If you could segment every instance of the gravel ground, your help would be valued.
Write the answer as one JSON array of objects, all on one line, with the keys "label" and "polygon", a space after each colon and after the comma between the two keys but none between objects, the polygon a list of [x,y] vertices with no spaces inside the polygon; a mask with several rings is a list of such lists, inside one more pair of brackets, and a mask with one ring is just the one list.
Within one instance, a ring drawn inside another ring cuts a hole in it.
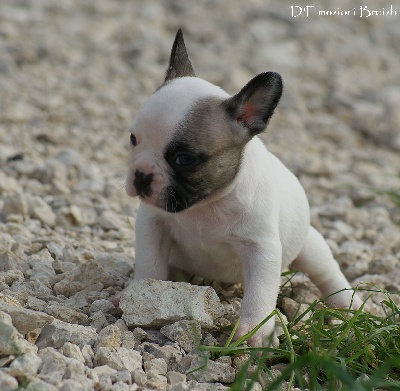
[{"label": "gravel ground", "polygon": [[[174,35],[182,26],[190,55],[197,74],[234,94],[259,71],[272,70],[281,72],[286,87],[282,101],[264,139],[268,145],[299,177],[309,196],[313,223],[326,237],[338,261],[354,286],[362,282],[393,291],[400,291],[400,212],[381,191],[400,189],[400,7],[392,6],[397,15],[380,15],[391,10],[389,2],[375,1],[368,10],[379,10],[379,15],[369,15],[349,0],[336,3],[324,1],[295,18],[289,1],[274,2],[263,0],[212,0],[201,2],[166,1],[50,0],[1,0],[0,9],[0,390],[59,390],[225,390],[234,377],[237,364],[226,357],[209,363],[206,372],[187,374],[201,364],[201,357],[192,349],[200,341],[210,344],[226,339],[220,328],[233,323],[240,304],[240,286],[227,293],[230,302],[218,303],[211,288],[199,287],[195,297],[215,298],[211,317],[189,320],[182,316],[147,324],[151,327],[127,327],[110,300],[127,285],[133,272],[135,251],[134,219],[139,202],[124,195],[129,124],[141,103],[162,81]],[[289,319],[298,303],[309,304],[318,293],[305,276],[296,276],[283,290],[280,306]],[[319,16],[319,10],[337,10],[339,4],[341,11],[350,10],[351,15]],[[370,304],[371,310],[380,314],[378,293]],[[153,289],[169,289],[161,283],[153,283]]]}]

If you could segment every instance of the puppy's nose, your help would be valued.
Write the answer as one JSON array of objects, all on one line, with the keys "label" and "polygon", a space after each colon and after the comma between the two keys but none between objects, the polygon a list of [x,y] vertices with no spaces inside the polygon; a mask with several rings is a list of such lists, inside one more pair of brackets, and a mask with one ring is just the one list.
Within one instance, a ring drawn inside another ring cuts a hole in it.
[{"label": "puppy's nose", "polygon": [[152,192],[151,187],[151,183],[154,176],[154,174],[150,173],[151,174],[146,174],[136,169],[135,174],[134,185],[136,188],[140,196],[144,197],[148,197],[150,196]]}]

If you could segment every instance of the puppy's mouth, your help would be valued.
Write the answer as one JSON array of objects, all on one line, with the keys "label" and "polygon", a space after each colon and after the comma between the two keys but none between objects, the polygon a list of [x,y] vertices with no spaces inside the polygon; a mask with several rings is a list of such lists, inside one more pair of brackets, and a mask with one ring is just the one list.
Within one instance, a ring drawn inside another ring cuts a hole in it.
[{"label": "puppy's mouth", "polygon": [[158,205],[159,206],[166,211],[172,213],[177,213],[184,210],[188,208],[193,204],[181,193],[176,190],[173,186],[168,186],[164,191],[159,200]]}]

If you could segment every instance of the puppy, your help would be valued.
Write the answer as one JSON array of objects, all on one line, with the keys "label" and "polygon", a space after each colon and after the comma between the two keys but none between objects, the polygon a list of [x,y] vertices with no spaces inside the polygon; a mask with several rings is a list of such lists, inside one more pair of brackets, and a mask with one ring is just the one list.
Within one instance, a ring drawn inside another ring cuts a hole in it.
[{"label": "puppy", "polygon": [[[245,288],[236,337],[246,334],[275,309],[280,283],[281,270],[289,266],[306,273],[333,306],[358,308],[362,301],[350,290],[342,290],[350,287],[322,236],[310,224],[310,212],[305,192],[297,179],[264,145],[257,135],[264,131],[280,99],[283,87],[281,76],[273,71],[258,74],[234,96],[230,96],[222,89],[196,76],[187,53],[181,29],[174,41],[164,83],[150,96],[137,113],[130,131],[130,155],[126,189],[128,196],[139,196],[141,201],[136,222],[136,255],[134,279],[168,279],[170,268],[175,268],[213,280],[224,282],[243,282]],[[278,341],[274,334],[274,319],[270,319],[248,342],[254,346],[261,346],[267,342],[277,346]]]}]

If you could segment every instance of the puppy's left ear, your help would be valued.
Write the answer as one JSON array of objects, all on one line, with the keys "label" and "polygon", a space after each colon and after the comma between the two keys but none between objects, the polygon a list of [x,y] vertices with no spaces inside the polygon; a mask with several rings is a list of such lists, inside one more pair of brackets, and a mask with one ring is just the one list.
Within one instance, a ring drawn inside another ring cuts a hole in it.
[{"label": "puppy's left ear", "polygon": [[195,77],[195,73],[194,71],[187,52],[183,36],[183,33],[181,29],[179,29],[176,35],[171,52],[169,63],[166,73],[165,82],[169,81],[175,78],[189,76]]},{"label": "puppy's left ear", "polygon": [[278,73],[272,72],[265,72],[256,76],[238,93],[224,102],[225,109],[232,120],[236,121],[236,123],[245,127],[248,131],[250,137],[255,135],[264,131],[281,97],[283,89],[282,77]]}]

